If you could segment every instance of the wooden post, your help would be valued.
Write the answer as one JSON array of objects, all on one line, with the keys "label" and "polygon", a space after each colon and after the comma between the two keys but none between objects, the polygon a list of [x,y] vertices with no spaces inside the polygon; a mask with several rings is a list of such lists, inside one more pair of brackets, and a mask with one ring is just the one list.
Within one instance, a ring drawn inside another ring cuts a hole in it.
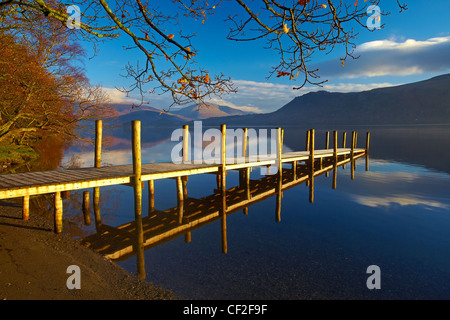
[{"label": "wooden post", "polygon": [[101,166],[101,159],[102,139],[102,120],[96,120],[95,140],[95,150],[94,167],[96,168],[100,168]]},{"label": "wooden post", "polygon": [[222,246],[222,251],[225,255],[227,252],[227,241],[226,218],[226,212],[227,208],[226,199],[226,125],[222,123],[221,128],[222,137],[221,158],[221,168],[220,172],[221,176],[220,186],[221,192],[221,204],[220,208],[221,220]]},{"label": "wooden post", "polygon": [[333,143],[334,150],[333,152],[334,156],[333,171],[332,188],[335,189],[336,189],[337,176],[337,169],[338,157],[337,153],[338,141],[338,132],[335,130],[333,134],[333,138],[334,142]]},{"label": "wooden post", "polygon": [[[346,148],[346,132],[343,132],[342,148]],[[345,155],[343,156],[344,160],[347,156]],[[345,169],[345,163],[343,166],[343,169]]]},{"label": "wooden post", "polygon": [[354,147],[356,150],[357,146],[357,133],[355,130],[354,134],[355,134],[354,143]]},{"label": "wooden post", "polygon": [[135,216],[136,218],[141,217],[142,213],[142,191],[141,168],[141,122],[136,120],[132,121],[132,158],[133,162],[134,188],[134,198]]},{"label": "wooden post", "polygon": [[352,133],[351,150],[351,163],[350,161],[351,169],[351,178],[353,181],[354,177],[354,155],[355,143],[356,133],[354,130]]},{"label": "wooden post", "polygon": [[[242,155],[244,158],[244,162],[247,162],[246,158],[247,154],[247,143],[248,129],[246,128],[243,129],[242,148]],[[247,168],[245,168],[239,170],[239,184],[242,188],[243,185],[245,188],[245,183],[247,171]]]},{"label": "wooden post", "polygon": [[63,205],[62,201],[61,192],[56,192],[54,198],[54,212],[55,210],[54,219],[54,232],[58,234],[62,232],[63,228],[63,220],[62,222],[63,214]]},{"label": "wooden post", "polygon": [[85,225],[91,225],[90,214],[90,202],[89,198],[90,194],[89,191],[84,191],[83,194],[83,204],[82,204],[84,220]]},{"label": "wooden post", "polygon": [[337,152],[337,147],[338,141],[337,143],[338,138],[338,134],[336,130],[334,130],[333,135],[334,142],[333,143],[333,152],[334,162],[337,162],[338,157]]},{"label": "wooden post", "polygon": [[310,167],[309,196],[309,202],[313,204],[314,198],[314,162],[315,136],[315,130],[311,128],[310,133],[310,145],[309,143],[310,151],[310,155],[309,159],[310,163]]},{"label": "wooden post", "polygon": [[153,213],[155,209],[155,201],[154,192],[155,194],[154,187],[154,180],[148,180],[148,203],[149,201],[148,213],[149,215]]},{"label": "wooden post", "polygon": [[[328,150],[329,148],[329,131],[326,131],[325,140],[325,149]],[[325,176],[328,177],[329,175],[328,171],[326,171]],[[322,157],[321,159],[321,169],[322,167]]]},{"label": "wooden post", "polygon": [[189,161],[189,127],[188,125],[184,125],[183,128],[183,147],[182,151],[183,157],[183,163],[188,163]]},{"label": "wooden post", "polygon": [[141,176],[142,172],[141,147],[141,122],[135,119],[132,123],[132,153],[134,185],[134,205],[135,209],[136,235],[136,246],[135,250],[137,259],[138,273],[140,279],[145,279],[145,270],[143,265],[144,261],[143,229],[142,222],[142,181]]},{"label": "wooden post", "polygon": [[370,132],[367,132],[366,135],[366,150],[365,163],[366,171],[369,171],[369,144],[370,136]]},{"label": "wooden post", "polygon": [[29,220],[29,202],[30,198],[29,196],[25,196],[23,197],[22,210],[22,219],[25,221]]},{"label": "wooden post", "polygon": [[282,156],[283,138],[283,131],[281,128],[277,128],[277,149],[278,167],[278,176],[281,181],[282,178]]},{"label": "wooden post", "polygon": [[223,193],[226,189],[226,125],[222,123],[221,128],[222,137],[221,154],[221,170],[220,174],[221,176],[220,187]]},{"label": "wooden post", "polygon": [[367,132],[366,135],[366,154],[370,153],[369,152],[369,144],[370,136],[370,132]]},{"label": "wooden post", "polygon": [[351,159],[353,160],[354,155],[355,141],[355,131],[352,131],[351,146]]},{"label": "wooden post", "polygon": [[292,164],[293,178],[294,182],[297,178],[297,161],[293,161]]},{"label": "wooden post", "polygon": [[342,148],[345,148],[346,146],[346,132],[343,132],[343,135]]},{"label": "wooden post", "polygon": [[309,151],[310,140],[311,130],[308,130],[306,134],[306,151]]}]

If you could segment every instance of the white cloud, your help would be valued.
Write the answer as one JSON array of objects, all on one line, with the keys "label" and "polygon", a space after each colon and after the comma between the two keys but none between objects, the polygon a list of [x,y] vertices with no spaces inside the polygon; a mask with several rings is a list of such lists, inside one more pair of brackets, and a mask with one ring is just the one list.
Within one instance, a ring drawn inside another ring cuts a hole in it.
[{"label": "white cloud", "polygon": [[437,201],[421,199],[422,198],[412,195],[405,195],[400,195],[387,197],[365,196],[360,196],[362,195],[355,196],[355,201],[360,204],[371,207],[388,207],[394,205],[406,206],[415,205],[422,205],[435,208],[441,208],[445,209],[449,206]]},{"label": "white cloud", "polygon": [[371,77],[391,75],[398,75],[402,76],[406,75],[421,74],[428,72],[439,73],[444,73],[450,71],[450,36],[445,37],[439,37],[422,40],[409,39],[402,41],[397,41],[393,39],[380,40],[363,43],[357,47],[354,54],[359,59],[348,58],[343,67],[338,59],[322,62],[310,69],[319,68],[319,75],[326,78],[346,78]]},{"label": "white cloud", "polygon": [[107,88],[103,87],[102,90],[106,93],[110,100],[110,103],[115,103],[119,104],[122,103],[140,103],[140,100],[131,97],[127,97],[126,93],[123,92],[115,88]]}]

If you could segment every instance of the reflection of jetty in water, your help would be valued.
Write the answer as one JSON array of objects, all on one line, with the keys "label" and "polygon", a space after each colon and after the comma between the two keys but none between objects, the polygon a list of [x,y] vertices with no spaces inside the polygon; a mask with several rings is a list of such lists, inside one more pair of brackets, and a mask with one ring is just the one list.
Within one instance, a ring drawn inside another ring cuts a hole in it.
[{"label": "reflection of jetty in water", "polygon": [[[222,239],[222,252],[227,254],[227,243],[226,216],[243,209],[244,214],[248,214],[248,207],[255,203],[262,201],[272,196],[276,196],[275,221],[281,222],[281,201],[283,196],[282,192],[303,183],[307,184],[309,188],[309,201],[314,202],[314,178],[325,173],[327,177],[332,170],[332,188],[336,190],[337,180],[337,168],[350,163],[351,176],[353,180],[356,166],[356,159],[365,156],[366,162],[366,170],[368,170],[368,154],[361,153],[353,157],[344,155],[334,158],[315,159],[313,167],[309,162],[300,163],[294,162],[291,168],[283,168],[280,174],[269,175],[256,180],[250,180],[249,171],[241,169],[239,173],[239,185],[221,192],[219,178],[217,182],[218,188],[211,195],[198,199],[187,196],[187,179],[176,179],[181,186],[177,188],[179,192],[177,206],[163,211],[154,209],[154,191],[153,182],[149,180],[149,200],[148,217],[136,216],[136,220],[117,227],[113,227],[99,223],[95,224],[98,232],[81,240],[84,245],[105,256],[115,261],[122,261],[136,255],[138,273],[141,278],[145,278],[144,257],[143,251],[184,235],[186,242],[191,242],[191,231],[221,219]],[[95,218],[100,219],[98,210]]]}]

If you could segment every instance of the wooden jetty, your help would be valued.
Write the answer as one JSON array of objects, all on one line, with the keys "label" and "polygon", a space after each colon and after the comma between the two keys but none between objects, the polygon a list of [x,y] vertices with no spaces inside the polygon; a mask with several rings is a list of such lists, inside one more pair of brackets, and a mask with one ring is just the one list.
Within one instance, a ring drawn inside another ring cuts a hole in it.
[{"label": "wooden jetty", "polygon": [[[95,163],[93,168],[83,168],[8,174],[0,175],[0,199],[23,198],[23,219],[27,220],[29,216],[29,205],[30,197],[46,194],[54,194],[54,224],[56,233],[62,232],[63,218],[63,200],[61,194],[68,191],[94,188],[94,212],[98,211],[98,204],[101,187],[115,185],[128,185],[134,187],[134,197],[135,217],[140,217],[142,213],[142,189],[144,181],[148,181],[149,188],[149,205],[153,206],[153,181],[159,179],[176,179],[178,203],[182,205],[187,198],[187,180],[190,175],[203,174],[215,174],[222,201],[220,214],[224,218],[229,210],[227,197],[226,182],[226,174],[228,170],[240,170],[240,179],[245,185],[250,185],[250,173],[252,168],[278,165],[276,176],[282,181],[284,172],[283,165],[290,164],[295,178],[298,166],[302,163],[309,168],[308,183],[313,187],[316,166],[315,162],[331,161],[336,167],[339,158],[347,159],[352,165],[352,177],[353,179],[354,160],[365,155],[368,159],[369,132],[366,136],[366,148],[357,148],[356,143],[357,132],[353,131],[350,148],[343,146],[339,148],[337,141],[337,131],[333,132],[333,148],[328,148],[328,135],[325,149],[315,150],[315,129],[307,130],[307,150],[283,153],[282,149],[283,141],[283,132],[282,128],[277,128],[277,161],[270,157],[252,157],[245,151],[242,159],[226,158],[226,125],[221,126],[222,137],[220,163],[212,164],[204,162],[200,163],[188,163],[188,126],[184,126],[183,145],[183,155],[184,163],[178,164],[169,162],[141,164],[141,130],[140,121],[132,121],[132,146],[133,164],[101,167],[101,120],[96,123]],[[88,208],[89,195],[84,193],[84,206]],[[243,148],[246,149],[247,137],[245,133],[242,143]],[[313,201],[313,193],[310,191],[310,201]]]},{"label": "wooden jetty", "polygon": [[[145,217],[137,217],[138,221],[134,220],[116,227],[103,224],[97,227],[97,233],[91,235],[81,239],[82,244],[112,260],[123,261],[138,253],[136,249],[136,241],[137,233],[140,232],[142,241],[141,249],[145,250],[161,244],[183,235],[186,242],[191,242],[191,232],[203,226],[224,218],[221,212],[222,193],[216,192],[200,199],[189,197],[183,203],[178,202],[177,206],[166,210],[157,210],[153,207]],[[248,215],[248,209],[251,205],[276,195],[275,218],[276,223],[281,221],[281,201],[284,191],[311,180],[311,172],[307,164],[301,164],[295,168],[283,168],[281,184],[278,175],[269,175],[256,180],[245,182],[226,190],[226,216],[241,210]],[[315,161],[314,178],[327,172],[333,171],[332,187],[336,188],[336,169],[353,160],[351,159],[340,156],[338,162],[330,161]],[[226,225],[222,223],[222,252],[227,253]],[[309,186],[312,194],[314,192],[312,182]],[[364,156],[359,154],[354,159]],[[138,224],[142,225],[142,228],[138,228]]]}]

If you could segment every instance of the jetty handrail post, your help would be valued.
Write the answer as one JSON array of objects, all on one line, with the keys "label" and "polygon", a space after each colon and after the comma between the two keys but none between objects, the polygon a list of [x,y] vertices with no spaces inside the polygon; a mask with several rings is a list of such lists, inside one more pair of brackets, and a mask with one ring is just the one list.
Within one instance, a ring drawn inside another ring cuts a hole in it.
[{"label": "jetty handrail post", "polygon": [[[342,137],[342,148],[345,149],[346,147],[346,133],[344,130]],[[347,157],[347,156],[345,153],[343,157],[345,160]],[[343,169],[345,169],[345,164],[342,165]]]},{"label": "jetty handrail post", "polygon": [[310,129],[310,144],[309,142],[310,152],[309,160],[310,164],[310,170],[309,189],[309,202],[313,204],[314,198],[314,159],[315,139],[315,131],[314,129]]},{"label": "jetty handrail post", "polygon": [[369,171],[369,144],[370,136],[370,132],[367,132],[366,135],[366,151],[365,149],[366,154],[365,158],[366,162],[365,160],[366,167],[366,171]]},{"label": "jetty handrail post", "polygon": [[182,147],[183,163],[188,163],[189,159],[189,127],[188,125],[184,125],[183,128],[183,143]]},{"label": "jetty handrail post", "polygon": [[338,134],[337,130],[334,130],[333,135],[333,152],[334,162],[337,162],[338,158],[337,152],[338,144]]},{"label": "jetty handrail post", "polygon": [[[242,143],[241,142],[242,151],[243,163],[246,163],[247,149],[247,142],[248,132],[248,128],[243,128]],[[239,170],[239,185],[245,187],[246,176],[248,172],[248,168],[244,168]],[[238,158],[237,161],[240,161]]]},{"label": "jetty handrail post", "polygon": [[354,131],[352,132],[351,149],[351,155],[350,153],[351,160],[350,164],[351,166],[351,178],[353,181],[354,177],[354,156],[355,142],[356,132]]},{"label": "jetty handrail post", "polygon": [[278,127],[277,130],[277,150],[278,168],[278,176],[281,181],[282,178],[282,157],[283,139],[283,131],[282,129]]},{"label": "jetty handrail post", "polygon": [[227,254],[227,241],[226,218],[226,211],[227,207],[226,200],[226,125],[222,123],[221,128],[222,139],[221,148],[221,160],[220,173],[219,173],[221,177],[220,181],[221,203],[220,207],[221,223],[222,245],[222,253]]},{"label": "jetty handrail post", "polygon": [[[183,163],[190,163],[190,160],[191,154],[189,153],[190,141],[189,126],[184,124],[183,129]],[[187,186],[188,176],[183,176],[182,179],[182,185],[183,189],[184,199],[187,199]]]},{"label": "jetty handrail post", "polygon": [[346,132],[343,132],[343,133],[342,148],[346,148]]},{"label": "jetty handrail post", "polygon": [[133,180],[135,202],[134,200],[135,208],[135,216],[141,216],[142,188],[141,174],[142,174],[141,167],[142,163],[141,162],[141,122],[135,119],[132,123],[132,154],[133,170],[134,182]]},{"label": "jetty handrail post", "polygon": [[95,137],[95,150],[94,167],[96,168],[100,168],[101,166],[101,160],[102,140],[102,120],[96,120]]},{"label": "jetty handrail post", "polygon": [[305,150],[308,151],[310,150],[310,140],[311,130],[308,130],[306,134],[306,144],[305,142],[306,147]]}]

